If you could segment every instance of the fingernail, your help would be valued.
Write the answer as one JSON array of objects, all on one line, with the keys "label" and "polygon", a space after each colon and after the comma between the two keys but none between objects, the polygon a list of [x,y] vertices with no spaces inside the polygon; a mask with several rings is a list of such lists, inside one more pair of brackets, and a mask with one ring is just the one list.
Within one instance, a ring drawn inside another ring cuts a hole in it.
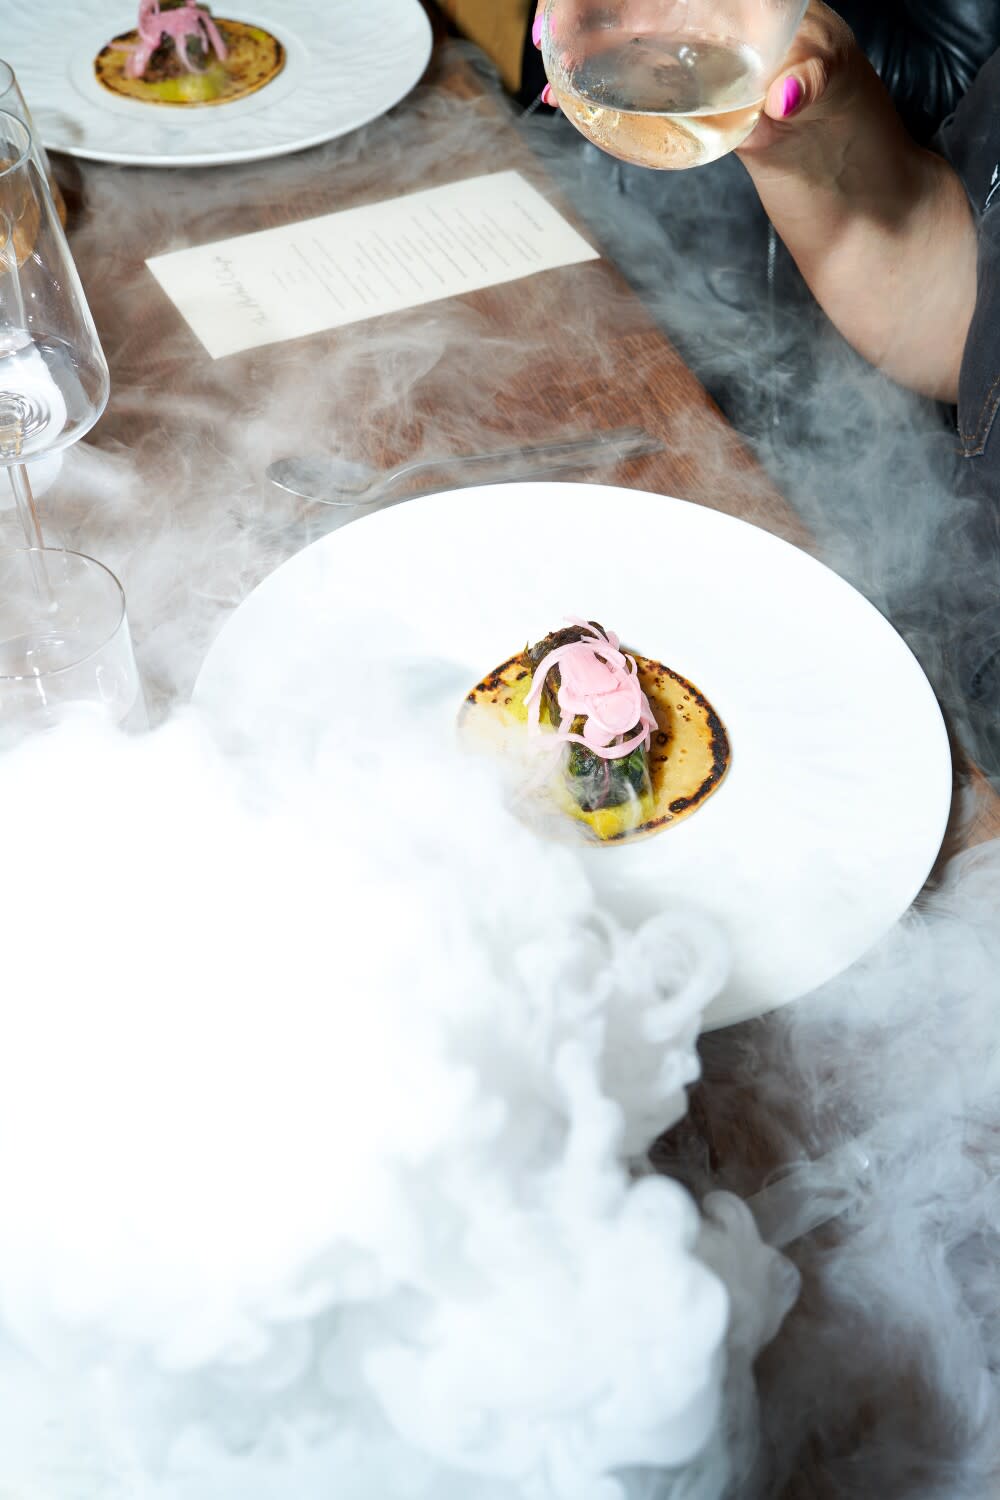
[{"label": "fingernail", "polygon": [[546,105],[553,106],[555,102],[551,85],[547,83],[542,91],[541,98],[541,102]]},{"label": "fingernail", "polygon": [[799,106],[803,96],[803,88],[797,77],[789,76],[784,83],[782,97],[782,117],[789,117]]},{"label": "fingernail", "polygon": [[533,44],[537,48],[541,46],[542,38],[542,17],[540,13],[536,15],[532,28],[531,36]]}]

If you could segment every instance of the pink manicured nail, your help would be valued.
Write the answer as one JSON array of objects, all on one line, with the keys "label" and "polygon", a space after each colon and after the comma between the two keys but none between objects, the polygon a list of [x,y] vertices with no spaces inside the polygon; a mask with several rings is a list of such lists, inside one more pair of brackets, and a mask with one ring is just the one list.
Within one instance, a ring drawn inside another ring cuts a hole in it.
[{"label": "pink manicured nail", "polygon": [[532,28],[531,33],[533,45],[537,48],[541,46],[542,38],[542,17],[540,13],[536,15]]},{"label": "pink manicured nail", "polygon": [[548,82],[542,90],[541,101],[544,105],[555,106],[555,100],[551,86]]},{"label": "pink manicured nail", "polygon": [[792,76],[786,79],[783,87],[782,100],[782,118],[787,117],[795,111],[801,102],[803,94],[802,86],[798,79]]}]

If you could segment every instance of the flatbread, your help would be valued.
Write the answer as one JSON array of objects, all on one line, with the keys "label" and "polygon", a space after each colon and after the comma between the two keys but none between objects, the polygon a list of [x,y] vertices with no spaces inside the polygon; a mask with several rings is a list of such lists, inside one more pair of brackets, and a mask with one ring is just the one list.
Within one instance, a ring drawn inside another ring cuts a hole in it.
[{"label": "flatbread", "polygon": [[147,103],[169,107],[217,106],[243,98],[258,91],[272,81],[284,67],[286,54],[283,44],[264,28],[226,19],[214,18],[226,45],[228,55],[223,63],[213,56],[203,73],[189,73],[155,82],[128,77],[125,71],[128,53],[114,44],[135,45],[139,39],[135,30],[119,35],[97,55],[94,65],[97,81],[112,93]]},{"label": "flatbread", "polygon": [[588,840],[609,846],[654,834],[675,825],[699,809],[720,786],[732,760],[726,727],[710,702],[694,684],[664,664],[633,652],[641,683],[657,725],[648,756],[653,797],[589,812],[582,809],[567,789],[560,770],[561,757],[547,757],[550,732],[543,727],[541,736],[529,734],[526,701],[533,673],[525,651],[497,667],[469,692],[459,716],[459,729],[469,745],[504,757],[523,790],[517,801],[531,821],[550,822],[553,810],[576,822]]}]

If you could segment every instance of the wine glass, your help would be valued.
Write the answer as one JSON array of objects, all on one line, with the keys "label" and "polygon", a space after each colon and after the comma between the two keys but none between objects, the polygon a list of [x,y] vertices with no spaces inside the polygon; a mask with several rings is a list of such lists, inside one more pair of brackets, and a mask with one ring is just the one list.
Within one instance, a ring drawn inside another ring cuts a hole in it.
[{"label": "wine glass", "polygon": [[[28,733],[58,724],[68,712],[93,711],[125,728],[140,729],[146,726],[145,704],[132,647],[122,588],[115,576],[100,563],[77,552],[50,548],[39,554],[27,548],[0,549],[0,750],[6,749]],[[38,588],[39,567],[44,569],[45,589]]]},{"label": "wine glass", "polygon": [[24,464],[27,460],[62,449],[85,435],[101,416],[109,396],[109,371],[56,209],[35,154],[28,126],[9,112],[0,112],[0,465],[8,468],[26,540],[33,549],[44,546]]},{"label": "wine glass", "polygon": [[44,175],[62,224],[65,226],[67,217],[66,206],[40,138],[35,128],[26,102],[18,84],[13,68],[5,61],[0,58],[0,110],[11,114],[25,125],[31,134],[33,154],[37,163]]},{"label": "wine glass", "polygon": [[764,98],[805,12],[807,0],[544,0],[541,53],[549,82],[564,114],[589,140],[614,157],[654,169],[682,169],[710,162],[732,150],[750,134],[762,112]]}]

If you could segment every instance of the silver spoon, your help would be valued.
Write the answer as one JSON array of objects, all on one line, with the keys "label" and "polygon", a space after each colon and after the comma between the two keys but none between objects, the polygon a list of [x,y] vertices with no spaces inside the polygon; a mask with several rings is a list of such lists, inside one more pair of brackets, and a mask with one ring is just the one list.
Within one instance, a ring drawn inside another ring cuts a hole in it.
[{"label": "silver spoon", "polygon": [[592,463],[613,464],[629,459],[662,451],[664,444],[641,428],[631,427],[594,432],[578,438],[471,455],[446,456],[409,462],[387,471],[333,456],[309,456],[279,459],[267,467],[267,476],[275,485],[301,498],[333,506],[352,507],[374,504],[397,482],[426,471],[461,472],[461,479],[434,488],[455,488],[468,482],[470,475],[485,483],[534,478]]}]

